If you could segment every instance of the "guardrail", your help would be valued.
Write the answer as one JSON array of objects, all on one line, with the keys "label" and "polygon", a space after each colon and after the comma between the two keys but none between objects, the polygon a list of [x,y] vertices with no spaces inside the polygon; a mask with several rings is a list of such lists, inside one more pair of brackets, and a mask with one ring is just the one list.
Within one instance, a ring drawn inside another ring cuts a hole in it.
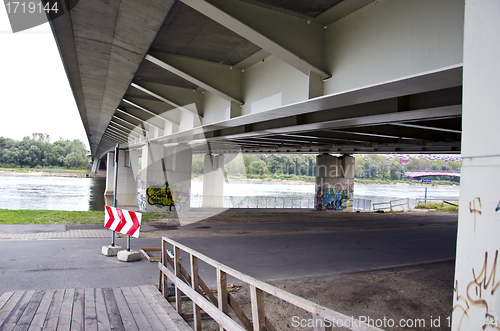
[{"label": "guardrail", "polygon": [[[206,208],[282,208],[294,208],[315,209],[315,199],[313,196],[309,197],[284,197],[262,196],[248,196],[244,197],[240,196],[215,196],[191,195],[191,207],[197,208],[201,207]],[[371,211],[371,200],[367,199],[353,198],[353,208],[356,210]]]},{"label": "guardrail", "polygon": [[374,211],[383,210],[387,210],[387,209],[391,212],[396,210],[400,208],[397,207],[402,207],[403,212],[405,210],[405,206],[410,211],[409,198],[405,198],[403,199],[392,200],[388,202],[374,203],[373,204],[373,209]]},{"label": "guardrail", "polygon": [[428,203],[439,202],[454,205],[458,206],[459,201],[458,200],[448,199],[441,199],[429,198],[425,199],[416,199],[415,202],[415,206],[417,206],[421,204]]},{"label": "guardrail", "polygon": [[[167,279],[171,280],[174,285],[175,307],[178,313],[182,315],[183,311],[181,297],[183,292],[193,303],[193,309],[194,331],[202,331],[201,318],[201,309],[219,324],[220,330],[241,331],[275,331],[276,329],[270,321],[266,318],[264,302],[264,292],[285,301],[310,313],[315,323],[314,330],[325,331],[329,329],[324,326],[340,320],[347,329],[363,331],[368,330],[382,330],[378,328],[354,319],[343,314],[314,303],[249,276],[218,262],[198,252],[167,237],[162,237],[162,260],[158,265],[161,272],[160,277],[160,287],[163,294],[167,298]],[[252,316],[250,320],[227,290],[227,279],[228,275],[236,278],[250,286]],[[199,276],[198,269],[199,259],[215,268],[217,279],[217,298]],[[189,254],[189,273],[181,263],[180,256],[181,250]],[[238,322],[228,315],[230,308],[238,318]],[[168,246],[172,247],[173,257],[168,252]]]}]

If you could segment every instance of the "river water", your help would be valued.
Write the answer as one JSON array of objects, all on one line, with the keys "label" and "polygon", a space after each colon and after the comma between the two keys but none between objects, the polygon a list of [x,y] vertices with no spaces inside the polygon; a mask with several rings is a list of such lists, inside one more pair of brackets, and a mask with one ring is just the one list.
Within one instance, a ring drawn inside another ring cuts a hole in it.
[{"label": "river water", "polygon": [[[105,178],[83,178],[47,177],[12,175],[0,175],[0,209],[30,209],[53,210],[104,210],[104,200],[103,195],[105,187]],[[372,199],[372,203],[388,201],[403,198],[410,198],[410,205],[414,206],[416,199],[423,199],[425,195],[425,187],[427,187],[427,197],[433,199],[442,199],[458,201],[459,197],[459,187],[451,187],[415,185],[390,185],[368,184],[354,184],[354,198]],[[224,194],[228,196],[242,197],[249,196],[261,196],[283,198],[289,198],[314,199],[315,192],[313,183],[305,183],[301,184],[277,182],[245,181],[231,181],[224,187]],[[192,183],[192,196],[196,197],[202,195],[203,181],[194,179]],[[192,203],[197,200],[193,198]]]}]

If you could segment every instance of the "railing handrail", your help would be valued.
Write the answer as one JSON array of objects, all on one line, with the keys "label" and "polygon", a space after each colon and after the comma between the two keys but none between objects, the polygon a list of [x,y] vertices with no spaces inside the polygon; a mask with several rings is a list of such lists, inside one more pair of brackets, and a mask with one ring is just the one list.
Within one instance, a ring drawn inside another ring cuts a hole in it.
[{"label": "railing handrail", "polygon": [[[332,320],[355,321],[356,323],[349,329],[363,331],[368,330],[379,331],[383,330],[378,328],[354,319],[343,314],[317,304],[313,302],[293,294],[280,289],[243,273],[221,263],[195,250],[167,237],[162,237],[163,241],[172,245],[190,254],[191,257],[195,257],[216,268],[217,271],[221,271],[234,277],[258,289],[290,303],[323,319]],[[164,265],[165,261],[161,261],[159,264],[159,269],[163,271],[168,266]],[[210,315],[210,311],[206,313]]]}]

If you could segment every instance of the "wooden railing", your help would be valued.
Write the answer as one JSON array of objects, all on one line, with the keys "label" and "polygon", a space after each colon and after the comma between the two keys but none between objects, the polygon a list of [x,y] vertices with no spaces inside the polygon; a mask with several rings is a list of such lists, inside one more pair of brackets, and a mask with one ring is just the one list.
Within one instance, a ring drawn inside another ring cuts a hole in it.
[{"label": "wooden railing", "polygon": [[[253,278],[216,261],[198,252],[167,237],[162,237],[162,261],[158,264],[161,271],[160,280],[160,285],[163,295],[167,298],[167,279],[171,280],[174,285],[175,307],[178,313],[182,315],[182,309],[181,294],[184,293],[193,302],[193,309],[194,331],[202,331],[201,320],[201,309],[218,323],[220,330],[239,331],[247,330],[262,331],[275,331],[276,329],[265,316],[264,292],[285,301],[312,314],[312,319],[317,322],[314,330],[321,331],[331,330],[324,325],[330,325],[335,321],[342,321],[350,325],[343,325],[351,330],[382,330],[375,327],[359,321],[335,311],[318,305],[310,301]],[[234,277],[250,286],[252,320],[248,318],[238,304],[227,290],[227,275]],[[217,284],[217,297],[199,276],[197,264],[200,260],[216,268]],[[190,273],[185,269],[180,260],[180,250],[189,254]],[[232,319],[229,315],[229,307],[238,318],[239,323]],[[172,248],[173,256],[168,252],[169,244]]]}]

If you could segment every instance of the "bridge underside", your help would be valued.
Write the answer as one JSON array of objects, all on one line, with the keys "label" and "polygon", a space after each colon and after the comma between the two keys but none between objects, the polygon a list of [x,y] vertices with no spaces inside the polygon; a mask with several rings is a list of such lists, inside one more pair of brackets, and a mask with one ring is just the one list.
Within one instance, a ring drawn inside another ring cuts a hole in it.
[{"label": "bridge underside", "polygon": [[[99,0],[81,1],[67,14],[51,22],[61,55],[90,143],[92,155],[101,159],[117,142],[136,147],[152,140],[170,147],[185,143],[198,153],[254,152],[259,153],[460,153],[462,122],[462,82],[463,2],[454,0],[418,2],[386,0],[379,3],[371,0],[317,0],[311,1],[237,0],[229,2],[220,0],[112,1],[104,7]],[[365,17],[381,17],[379,24]],[[433,36],[438,28],[441,35]]]}]

